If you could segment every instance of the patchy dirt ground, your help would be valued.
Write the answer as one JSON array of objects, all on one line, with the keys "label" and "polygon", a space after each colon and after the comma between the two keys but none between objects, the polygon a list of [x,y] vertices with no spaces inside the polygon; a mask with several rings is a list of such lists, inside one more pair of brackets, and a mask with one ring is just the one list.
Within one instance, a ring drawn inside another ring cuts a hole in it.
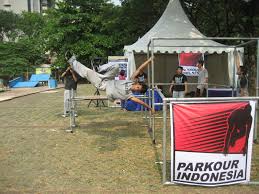
[{"label": "patchy dirt ground", "polygon": [[[55,91],[36,94],[0,103],[0,193],[258,193],[259,186],[245,186],[239,185],[214,188],[207,188],[184,186],[161,186],[161,165],[154,162],[161,160],[161,126],[159,121],[155,124],[158,126],[157,133],[158,146],[153,146],[145,126],[142,113],[125,112],[115,108],[96,108],[92,106],[87,109],[87,102],[79,102],[78,120],[79,126],[73,134],[66,133],[65,129],[69,126],[69,118],[62,118],[63,102],[63,89]],[[259,167],[259,146],[255,144],[252,172],[252,179],[259,179],[258,171]],[[81,85],[78,90],[80,95],[94,94],[94,89],[86,85]]]}]

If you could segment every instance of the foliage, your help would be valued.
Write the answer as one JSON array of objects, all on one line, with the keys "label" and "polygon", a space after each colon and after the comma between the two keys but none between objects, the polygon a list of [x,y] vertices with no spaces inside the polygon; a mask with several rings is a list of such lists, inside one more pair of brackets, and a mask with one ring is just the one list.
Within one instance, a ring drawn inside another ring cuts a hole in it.
[{"label": "foliage", "polygon": [[[210,1],[202,0],[195,1],[189,0],[181,0],[186,12],[193,23],[201,32],[208,36],[213,37],[259,37],[259,0],[252,0],[248,2],[243,1],[239,0],[214,0]],[[248,69],[249,75],[250,94],[255,96],[255,78],[256,72],[255,64],[256,48],[254,43],[254,46],[250,46],[245,48],[245,65]],[[237,44],[243,42],[239,40],[235,42],[231,41],[222,41],[222,43],[229,44]]]},{"label": "foliage", "polygon": [[119,18],[119,22],[122,27],[122,31],[124,35],[122,37],[122,41],[124,45],[126,44],[130,44],[134,43],[137,39],[145,34],[158,20],[163,13],[169,1],[170,0],[162,0],[164,1],[158,0],[123,0],[122,3],[121,14]]},{"label": "foliage", "polygon": [[18,15],[13,13],[14,12],[3,11],[5,10],[0,10],[0,41],[3,41],[4,39],[8,39],[12,40],[17,37],[18,34],[16,28],[17,23],[19,19],[19,17]]},{"label": "foliage", "polygon": [[45,21],[42,15],[38,13],[23,12],[21,16],[20,15],[20,19],[17,23],[17,27],[21,33],[21,37],[25,37],[38,39],[40,35],[42,30],[45,26]]},{"label": "foliage", "polygon": [[74,53],[83,61],[89,61],[91,57],[100,56],[106,56],[111,53],[112,48],[115,44],[116,36],[114,37],[111,30],[109,31],[110,20],[106,19],[105,16],[108,12],[112,15],[113,4],[108,4],[106,0],[90,0],[86,1],[80,0],[71,0],[69,1],[59,2],[56,9],[51,10],[47,12],[46,19],[47,25],[43,32],[45,40],[46,49],[57,55],[57,62],[61,66],[65,64],[64,57],[65,52],[69,50]]},{"label": "foliage", "polygon": [[[15,18],[15,23],[9,24],[10,20],[3,21],[2,25],[5,26],[1,29],[6,29],[2,31],[4,36],[8,37],[8,41],[0,40],[0,75],[8,75],[12,77],[15,76],[20,75],[26,71],[34,66],[43,62],[45,57],[44,55],[43,42],[41,38],[41,31],[44,26],[44,21],[41,15],[36,13],[27,13],[25,12],[20,15],[19,16],[11,12],[1,12],[5,16],[2,18]],[[15,32],[16,36],[10,36],[14,34]]]},{"label": "foliage", "polygon": [[[49,52],[57,58],[55,66],[63,66],[66,64],[64,56],[65,52],[69,50],[76,54],[81,61],[87,64],[91,58],[98,56],[104,57],[123,54],[123,49],[124,45],[132,44],[140,37],[144,35],[159,19],[167,5],[169,0],[121,0],[122,6],[115,6],[107,0],[66,0],[56,3],[56,7],[47,11],[45,15],[34,13],[24,13],[17,15],[11,12],[0,11],[0,29],[1,55],[0,64],[10,69],[5,71],[15,74],[12,70],[15,63],[25,67],[36,65],[45,60],[45,52]],[[195,26],[203,33],[208,36],[233,36],[240,37],[259,36],[259,1],[253,0],[249,2],[238,0],[211,0],[213,1],[200,0],[194,1],[190,0],[180,0],[188,16]],[[20,48],[23,47],[23,52],[19,52],[19,49],[13,54],[7,53],[12,51],[15,47]],[[3,43],[3,36],[7,36],[10,42]],[[248,52],[253,54],[256,50],[251,48]],[[10,58],[6,59],[7,55]]]}]

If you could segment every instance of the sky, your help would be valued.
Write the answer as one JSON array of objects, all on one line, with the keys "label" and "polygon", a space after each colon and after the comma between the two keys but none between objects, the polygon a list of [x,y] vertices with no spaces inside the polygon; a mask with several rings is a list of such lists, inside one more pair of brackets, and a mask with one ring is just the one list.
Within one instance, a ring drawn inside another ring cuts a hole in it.
[{"label": "sky", "polygon": [[119,0],[111,0],[111,2],[112,2],[116,5],[120,5],[121,4]]}]

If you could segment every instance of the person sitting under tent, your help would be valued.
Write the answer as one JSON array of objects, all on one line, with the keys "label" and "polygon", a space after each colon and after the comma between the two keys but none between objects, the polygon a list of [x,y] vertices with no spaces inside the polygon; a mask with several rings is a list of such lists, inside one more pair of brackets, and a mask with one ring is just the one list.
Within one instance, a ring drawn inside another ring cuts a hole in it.
[{"label": "person sitting under tent", "polygon": [[141,100],[134,96],[132,92],[139,92],[143,94],[146,93],[148,86],[142,83],[134,82],[138,74],[145,69],[151,62],[151,58],[146,61],[135,71],[131,77],[131,80],[115,80],[115,76],[119,73],[119,64],[105,64],[99,67],[98,72],[93,71],[77,61],[76,57],[73,55],[68,61],[72,69],[78,73],[82,78],[85,78],[93,84],[97,88],[102,91],[106,91],[107,96],[109,100],[114,101],[117,99],[124,100],[130,100],[142,105],[148,109],[153,114],[155,111],[147,104]]}]

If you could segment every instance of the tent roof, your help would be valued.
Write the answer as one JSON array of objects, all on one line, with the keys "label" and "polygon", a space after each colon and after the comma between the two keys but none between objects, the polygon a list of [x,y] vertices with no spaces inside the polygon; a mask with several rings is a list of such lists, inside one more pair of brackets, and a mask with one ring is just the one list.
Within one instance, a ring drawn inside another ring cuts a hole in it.
[{"label": "tent roof", "polygon": [[[165,11],[159,20],[150,31],[145,34],[145,35],[132,45],[126,46],[124,48],[125,51],[129,51],[142,52],[147,53],[147,46],[149,42],[152,37],[161,38],[165,37],[174,38],[207,38],[200,32],[198,31],[190,21],[184,11],[179,1],[180,0],[170,0],[168,5]],[[171,53],[178,52],[176,53],[187,52],[199,52],[203,53],[207,52],[212,53],[216,52],[219,53],[226,52],[230,52],[234,48],[228,48],[224,45],[216,42],[212,40],[156,40],[154,44],[155,44],[155,52],[166,53]],[[190,47],[195,45],[200,47]],[[169,47],[174,46],[176,47]]]}]

